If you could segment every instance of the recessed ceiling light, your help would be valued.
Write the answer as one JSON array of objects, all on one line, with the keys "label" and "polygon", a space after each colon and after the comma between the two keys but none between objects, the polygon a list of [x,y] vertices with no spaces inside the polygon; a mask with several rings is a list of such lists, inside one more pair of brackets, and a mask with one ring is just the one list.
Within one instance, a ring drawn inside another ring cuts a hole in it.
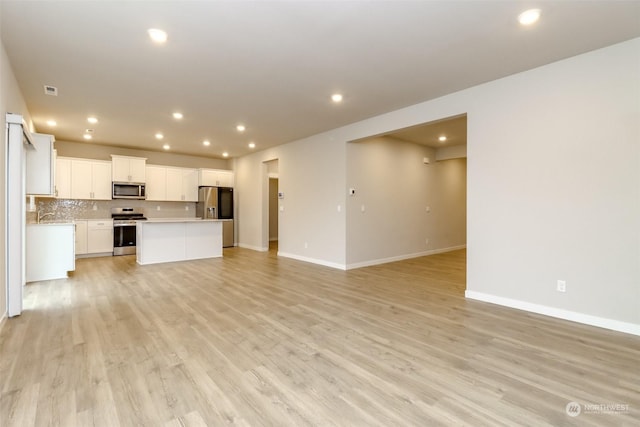
[{"label": "recessed ceiling light", "polygon": [[247,129],[246,128],[244,125],[240,124],[239,125],[238,124],[236,128],[238,132],[243,132]]},{"label": "recessed ceiling light", "polygon": [[168,144],[164,144],[163,147],[164,150],[168,150],[170,149],[170,145]]},{"label": "recessed ceiling light", "polygon": [[166,42],[168,37],[166,32],[162,30],[158,29],[149,29],[148,32],[149,36],[152,40],[153,41],[157,43],[164,43]]},{"label": "recessed ceiling light", "polygon": [[540,17],[541,11],[540,9],[530,9],[523,12],[518,16],[518,20],[520,24],[526,26],[531,25],[538,21]]},{"label": "recessed ceiling light", "polygon": [[92,135],[87,133],[86,132],[83,136],[83,138],[87,140],[91,140],[92,139]]},{"label": "recessed ceiling light", "polygon": [[178,120],[183,118],[183,114],[179,112],[174,112],[173,114],[173,118]]},{"label": "recessed ceiling light", "polygon": [[338,93],[331,95],[331,98],[334,103],[338,103],[342,102],[343,98],[343,95]]},{"label": "recessed ceiling light", "polygon": [[441,142],[445,142],[447,139],[447,137],[443,135],[444,136],[441,136],[437,139]]},{"label": "recessed ceiling light", "polygon": [[88,117],[87,120],[89,123],[94,124],[98,123],[98,119],[96,117],[90,116],[92,117]]},{"label": "recessed ceiling light", "polygon": [[203,143],[204,146],[210,146],[210,141],[206,140],[204,140]]},{"label": "recessed ceiling light", "polygon": [[252,149],[256,147],[256,144],[253,142],[251,142],[248,144],[249,148],[253,148]]},{"label": "recessed ceiling light", "polygon": [[162,133],[156,133],[155,136],[155,138],[159,140],[163,139],[163,137],[164,137]]},{"label": "recessed ceiling light", "polygon": [[55,127],[57,124],[58,123],[54,120],[48,120],[46,123],[47,125],[51,127]]},{"label": "recessed ceiling light", "polygon": [[229,153],[228,152],[224,152],[222,153],[223,157],[228,157],[229,155]]}]

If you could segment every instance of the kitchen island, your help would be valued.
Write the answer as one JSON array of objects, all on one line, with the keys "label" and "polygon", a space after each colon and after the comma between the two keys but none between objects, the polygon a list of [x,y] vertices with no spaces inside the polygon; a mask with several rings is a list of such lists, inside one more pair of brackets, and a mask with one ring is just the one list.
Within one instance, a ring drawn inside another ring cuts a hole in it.
[{"label": "kitchen island", "polygon": [[173,218],[169,219],[151,219],[137,221],[136,231],[137,263],[142,265],[198,259],[222,257],[222,222],[218,220],[205,220],[194,218]]}]

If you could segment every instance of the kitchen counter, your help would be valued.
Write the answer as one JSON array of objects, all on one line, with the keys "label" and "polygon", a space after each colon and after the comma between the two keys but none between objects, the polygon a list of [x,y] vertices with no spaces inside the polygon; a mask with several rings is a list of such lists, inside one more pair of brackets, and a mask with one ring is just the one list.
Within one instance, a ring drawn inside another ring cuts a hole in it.
[{"label": "kitchen counter", "polygon": [[136,243],[137,247],[137,262],[142,265],[208,258],[222,257],[222,221],[216,220],[204,220],[196,218],[154,218],[150,219],[137,221],[136,233],[137,237]]},{"label": "kitchen counter", "polygon": [[75,252],[74,248],[75,234],[75,226],[73,221],[67,222],[35,223],[26,225],[26,256],[25,260],[26,282],[60,279],[68,277],[68,271],[75,271]]}]

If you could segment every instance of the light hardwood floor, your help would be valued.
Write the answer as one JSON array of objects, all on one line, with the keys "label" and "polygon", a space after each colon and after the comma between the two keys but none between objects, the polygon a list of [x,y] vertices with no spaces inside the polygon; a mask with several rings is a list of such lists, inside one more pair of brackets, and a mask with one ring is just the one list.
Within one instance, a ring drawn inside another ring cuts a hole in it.
[{"label": "light hardwood floor", "polygon": [[[0,333],[0,426],[218,426],[222,425],[277,426],[415,426],[484,425],[577,426],[640,425],[640,338],[465,299],[465,251],[459,251],[345,272],[238,248],[225,249],[224,258],[139,267],[132,256],[78,260],[76,273],[69,279],[28,284],[24,314],[6,321]],[[621,404],[614,413],[584,413],[572,418],[564,410],[571,400],[583,404]]]}]

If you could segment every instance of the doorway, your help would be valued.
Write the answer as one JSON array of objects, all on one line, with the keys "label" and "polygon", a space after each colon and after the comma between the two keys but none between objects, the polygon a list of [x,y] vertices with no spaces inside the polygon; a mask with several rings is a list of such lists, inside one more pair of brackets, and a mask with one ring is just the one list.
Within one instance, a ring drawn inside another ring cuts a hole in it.
[{"label": "doorway", "polygon": [[353,189],[347,200],[347,265],[349,269],[458,250],[463,254],[466,247],[467,180],[466,137],[467,118],[464,114],[350,142],[347,148],[348,163],[347,178],[349,188]]},{"label": "doorway", "polygon": [[279,159],[274,159],[263,163],[265,173],[264,178],[263,195],[263,249],[277,254],[279,237],[279,205],[278,201],[279,187]]}]

